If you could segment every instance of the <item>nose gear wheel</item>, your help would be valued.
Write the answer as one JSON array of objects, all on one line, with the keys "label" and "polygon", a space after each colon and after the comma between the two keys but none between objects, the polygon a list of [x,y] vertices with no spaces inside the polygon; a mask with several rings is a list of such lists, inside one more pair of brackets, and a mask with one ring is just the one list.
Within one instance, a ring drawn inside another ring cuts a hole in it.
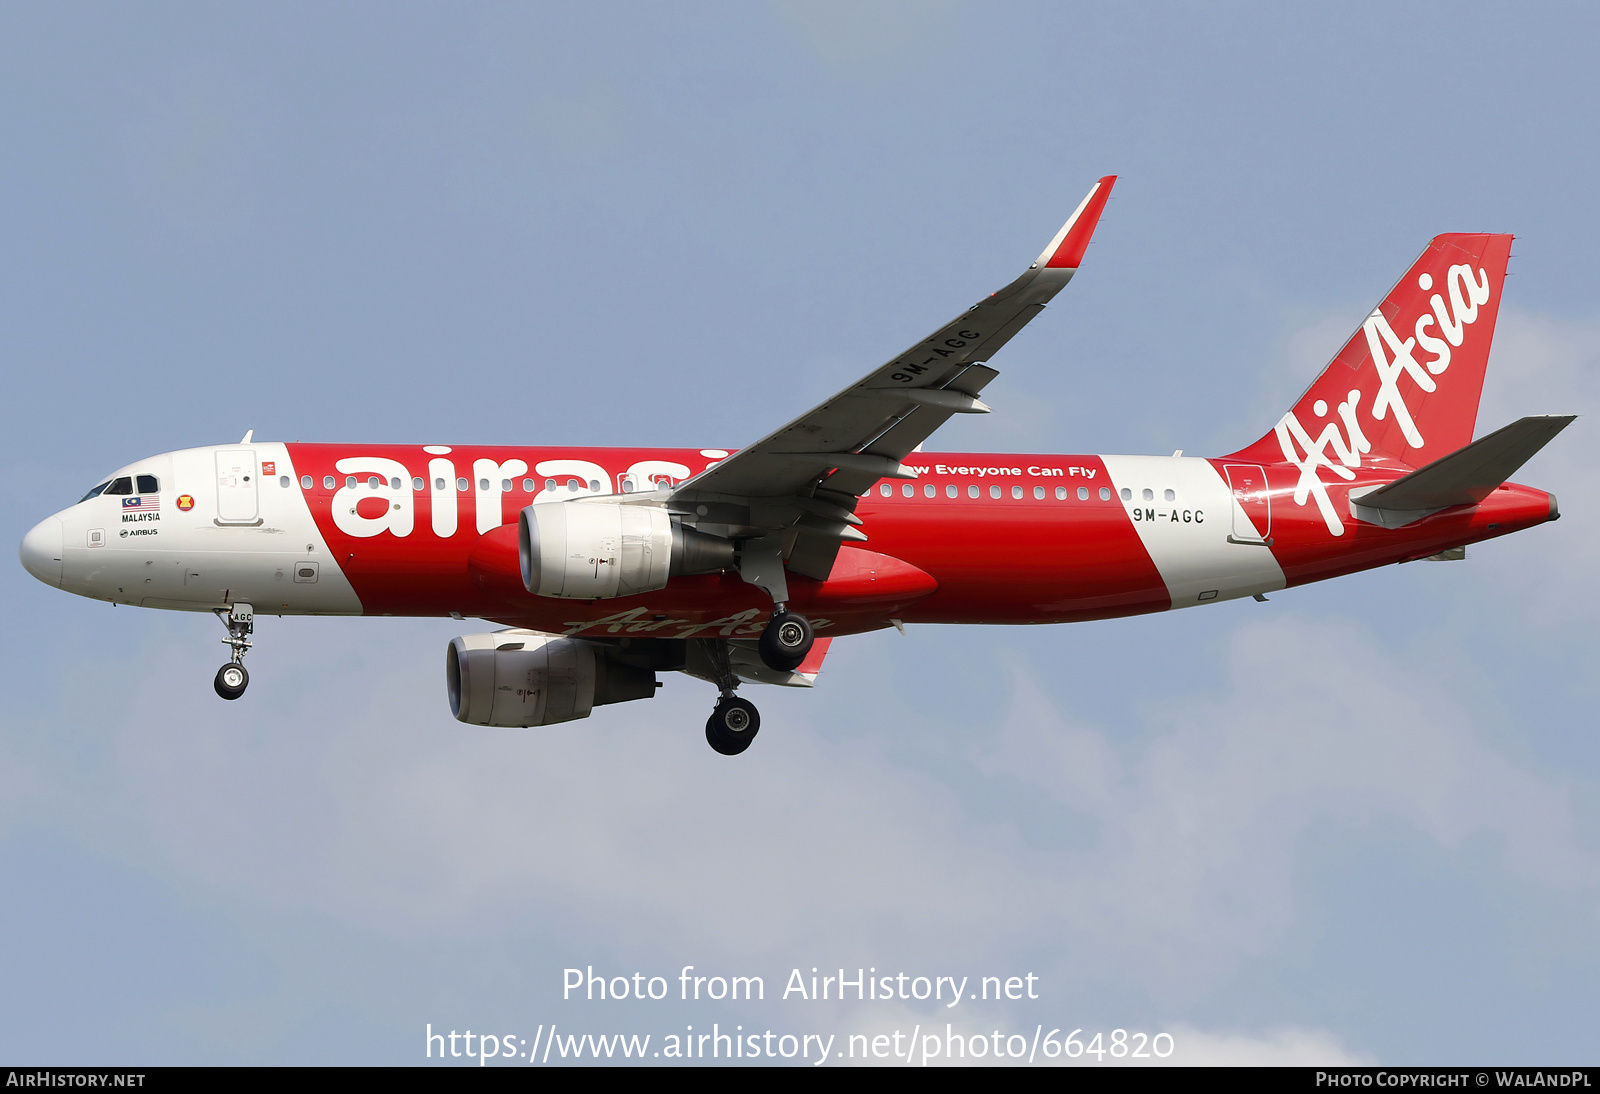
[{"label": "nose gear wheel", "polygon": [[248,685],[249,677],[243,665],[230,662],[219,669],[215,677],[214,686],[216,692],[222,699],[235,700],[242,696]]}]

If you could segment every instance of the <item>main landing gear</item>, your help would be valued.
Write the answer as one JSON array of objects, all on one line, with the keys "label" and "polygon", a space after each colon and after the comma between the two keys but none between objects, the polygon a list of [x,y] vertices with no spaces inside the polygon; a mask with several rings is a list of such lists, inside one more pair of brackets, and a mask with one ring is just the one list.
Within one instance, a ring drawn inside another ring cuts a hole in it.
[{"label": "main landing gear", "polygon": [[759,731],[761,718],[754,704],[735,695],[740,680],[732,670],[728,644],[720,640],[698,640],[711,669],[710,674],[722,694],[706,725],[706,741],[720,755],[738,755],[747,749]]},{"label": "main landing gear", "polygon": [[[757,653],[762,663],[773,672],[792,673],[802,665],[814,644],[813,626],[802,616],[787,609],[788,592],[781,537],[771,536],[744,542],[739,552],[739,570],[741,579],[766,591],[775,607],[757,643]],[[706,736],[711,747],[722,755],[737,755],[747,749],[759,729],[759,716],[753,704],[734,696],[739,681],[731,670],[726,642],[707,642],[706,655],[722,696],[707,723]]]},{"label": "main landing gear", "polygon": [[706,725],[706,738],[709,745],[719,754],[731,756],[740,754],[748,748],[759,731],[760,723],[759,713],[753,703],[733,695],[725,695],[718,702]]},{"label": "main landing gear", "polygon": [[776,605],[767,626],[758,640],[758,652],[763,662],[775,671],[792,672],[803,663],[814,643],[814,633],[809,621],[799,614],[791,612],[781,603]]},{"label": "main landing gear", "polygon": [[[749,747],[760,728],[760,716],[754,704],[734,694],[739,682],[731,667],[727,643],[720,641],[704,641],[704,651],[721,695],[706,725],[706,740],[715,751],[723,755],[739,755]],[[778,672],[792,672],[804,662],[814,643],[813,628],[804,617],[778,604],[757,643],[757,651],[764,665]]]},{"label": "main landing gear", "polygon": [[214,613],[228,630],[228,637],[221,640],[232,648],[231,660],[219,669],[214,680],[214,688],[220,697],[227,700],[236,700],[244,693],[250,679],[242,663],[245,652],[253,645],[250,636],[253,631],[253,610],[252,605],[237,603],[230,608],[213,609]]}]

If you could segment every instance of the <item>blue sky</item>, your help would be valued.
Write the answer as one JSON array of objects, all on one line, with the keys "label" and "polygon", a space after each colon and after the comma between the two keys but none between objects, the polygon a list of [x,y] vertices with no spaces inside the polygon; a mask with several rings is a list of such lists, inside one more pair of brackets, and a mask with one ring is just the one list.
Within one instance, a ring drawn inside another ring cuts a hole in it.
[{"label": "blue sky", "polygon": [[1053,629],[924,628],[841,641],[813,693],[761,692],[765,733],[738,763],[712,756],[700,733],[711,689],[674,677],[658,698],[543,731],[471,731],[449,719],[439,668],[453,621],[264,620],[245,701],[223,705],[208,684],[222,651],[212,619],[98,606],[4,570],[0,814],[0,1060],[58,1063],[413,1063],[433,1027],[663,1032],[720,1021],[850,1034],[933,1020],[917,1006],[563,1004],[562,968],[760,973],[773,991],[795,966],[1040,975],[1041,1000],[989,1005],[977,1024],[1172,1031],[1186,1060],[1592,1063],[1600,878],[1596,801],[1596,405],[1594,12],[1582,6],[1348,5],[1322,12],[1249,5],[878,4],[462,6],[319,4],[264,7],[10,4],[0,11],[0,356],[7,384],[3,521],[12,541],[117,466],[148,453],[238,439],[738,446],[839,388],[1022,270],[1099,175],[1121,178],[1080,276],[997,360],[990,416],[952,421],[929,447],[1008,451],[1225,453],[1263,434],[1432,235],[1449,230],[1518,234],[1479,432],[1532,412],[1586,414],[1518,476],[1561,497],[1562,521],[1474,549],[1464,565],[1406,565],[1203,611]]}]

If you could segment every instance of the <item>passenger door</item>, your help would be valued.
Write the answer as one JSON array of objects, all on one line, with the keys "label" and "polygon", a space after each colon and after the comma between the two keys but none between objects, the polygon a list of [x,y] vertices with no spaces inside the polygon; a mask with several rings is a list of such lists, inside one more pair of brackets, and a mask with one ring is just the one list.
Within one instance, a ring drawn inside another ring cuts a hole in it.
[{"label": "passenger door", "polygon": [[253,449],[223,449],[216,452],[217,510],[217,524],[259,524],[257,459]]}]

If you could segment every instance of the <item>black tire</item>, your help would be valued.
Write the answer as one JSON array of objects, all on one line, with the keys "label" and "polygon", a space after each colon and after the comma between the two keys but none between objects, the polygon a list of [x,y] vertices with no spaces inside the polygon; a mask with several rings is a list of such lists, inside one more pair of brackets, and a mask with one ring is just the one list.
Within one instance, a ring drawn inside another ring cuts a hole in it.
[{"label": "black tire", "polygon": [[748,748],[759,731],[761,718],[754,704],[736,697],[720,700],[706,724],[706,738],[711,747],[720,754],[730,756],[740,754]]},{"label": "black tire", "polygon": [[214,687],[217,694],[225,700],[235,700],[244,694],[249,682],[249,676],[242,664],[230,662],[219,669],[214,680]]},{"label": "black tire", "polygon": [[814,632],[808,621],[801,615],[785,611],[774,612],[758,641],[758,652],[764,664],[776,671],[792,672],[802,664],[812,648],[814,641]]}]

